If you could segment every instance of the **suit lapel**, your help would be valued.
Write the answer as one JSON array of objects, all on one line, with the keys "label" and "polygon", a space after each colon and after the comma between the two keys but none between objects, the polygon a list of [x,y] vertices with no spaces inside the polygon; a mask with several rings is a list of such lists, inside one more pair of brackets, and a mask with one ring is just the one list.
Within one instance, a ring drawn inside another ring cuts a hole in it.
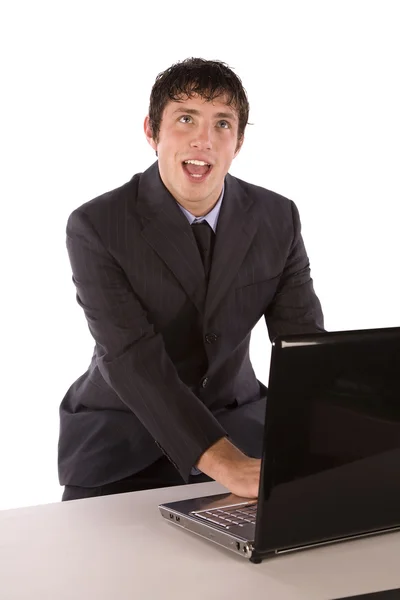
[{"label": "suit lapel", "polygon": [[143,228],[142,235],[146,241],[154,250],[175,276],[200,313],[204,313],[204,307],[206,288],[203,265],[198,250],[189,222],[177,205],[176,201],[164,185],[159,174],[157,161],[141,175],[137,203],[137,210],[142,217]]},{"label": "suit lapel", "polygon": [[231,285],[243,261],[257,230],[257,221],[251,210],[253,201],[243,190],[235,178],[227,174],[225,181],[225,192],[218,220],[215,244],[213,255],[211,271],[205,306],[205,317],[207,320],[216,309]]}]

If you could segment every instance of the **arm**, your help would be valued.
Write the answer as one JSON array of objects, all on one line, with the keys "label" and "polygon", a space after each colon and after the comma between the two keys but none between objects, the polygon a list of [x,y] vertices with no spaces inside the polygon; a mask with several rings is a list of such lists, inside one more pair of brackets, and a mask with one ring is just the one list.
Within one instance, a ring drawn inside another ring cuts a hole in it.
[{"label": "arm", "polygon": [[265,317],[270,339],[273,340],[277,335],[315,332],[324,331],[324,320],[320,302],[314,291],[313,284],[310,274],[309,262],[301,234],[301,225],[297,207],[291,202],[293,225],[293,239],[275,297],[266,310]]},{"label": "arm", "polygon": [[72,213],[67,223],[67,246],[77,293],[78,304],[83,308],[91,334],[96,341],[99,369],[103,377],[120,398],[137,416],[161,448],[187,480],[192,467],[203,453],[226,433],[205,406],[178,377],[176,370],[165,349],[162,337],[148,320],[145,309],[141,305],[121,267],[104,246],[85,213],[78,210]]},{"label": "arm", "polygon": [[[265,317],[271,339],[282,333],[300,333],[320,331],[324,331],[323,316],[320,303],[314,291],[310,273],[309,262],[301,235],[301,228],[299,216],[296,206],[292,201],[291,205],[293,225],[293,236],[279,284],[277,292],[272,302],[265,311]],[[260,460],[247,457],[242,453],[225,438],[217,442],[202,455],[197,465],[200,470],[214,478],[237,495],[252,498],[257,498],[261,464]]]}]

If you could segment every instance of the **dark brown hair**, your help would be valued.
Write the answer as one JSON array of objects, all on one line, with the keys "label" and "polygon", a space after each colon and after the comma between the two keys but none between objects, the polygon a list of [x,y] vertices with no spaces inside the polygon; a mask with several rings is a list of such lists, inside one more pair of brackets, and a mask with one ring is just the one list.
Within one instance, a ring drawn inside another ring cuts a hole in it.
[{"label": "dark brown hair", "polygon": [[199,58],[188,58],[183,61],[176,63],[158,75],[151,91],[149,111],[149,124],[151,128],[154,141],[158,141],[162,117],[165,108],[169,101],[180,101],[191,97],[195,94],[200,95],[205,101],[212,101],[217,97],[223,94],[227,96],[226,103],[237,111],[238,119],[238,145],[243,137],[249,114],[249,104],[246,92],[239,77],[224,63],[217,61],[206,60]]}]

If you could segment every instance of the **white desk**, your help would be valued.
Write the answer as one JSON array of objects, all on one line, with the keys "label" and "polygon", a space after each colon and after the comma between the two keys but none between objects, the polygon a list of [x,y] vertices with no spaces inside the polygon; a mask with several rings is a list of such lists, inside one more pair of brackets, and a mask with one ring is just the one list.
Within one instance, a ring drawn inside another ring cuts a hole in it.
[{"label": "white desk", "polygon": [[206,483],[9,510],[0,512],[0,600],[134,600],[138,599],[165,600],[261,599],[280,600],[320,600],[400,587],[400,532],[285,555],[257,565],[163,520],[157,508],[159,503],[225,491],[218,483]]}]

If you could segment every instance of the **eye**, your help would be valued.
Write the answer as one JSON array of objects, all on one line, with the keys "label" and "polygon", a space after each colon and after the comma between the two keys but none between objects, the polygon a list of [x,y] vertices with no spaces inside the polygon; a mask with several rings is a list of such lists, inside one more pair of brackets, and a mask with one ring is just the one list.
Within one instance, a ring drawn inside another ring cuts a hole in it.
[{"label": "eye", "polygon": [[[224,123],[226,125],[221,128],[227,129],[231,128],[231,126],[229,122],[225,120],[222,120],[218,122],[220,123]],[[192,117],[189,115],[182,115],[179,119],[180,122],[182,122],[182,119],[188,119],[192,120]]]}]

